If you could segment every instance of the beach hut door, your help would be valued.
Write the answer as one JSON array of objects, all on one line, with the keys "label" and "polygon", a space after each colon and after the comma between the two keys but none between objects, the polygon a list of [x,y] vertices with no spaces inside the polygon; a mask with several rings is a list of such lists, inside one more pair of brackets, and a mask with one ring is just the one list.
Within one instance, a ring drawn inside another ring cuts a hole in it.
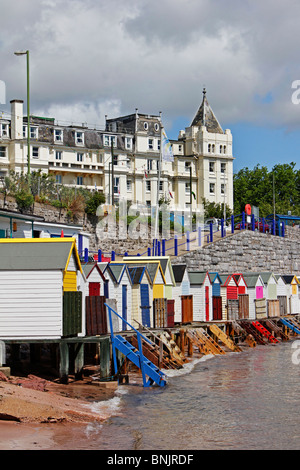
[{"label": "beach hut door", "polygon": [[209,286],[205,286],[205,307],[206,321],[209,321]]},{"label": "beach hut door", "polygon": [[148,284],[141,284],[140,287],[141,302],[142,316],[142,324],[148,327],[150,327],[150,315],[149,288]]},{"label": "beach hut door", "polygon": [[[127,285],[122,285],[122,318],[127,321]],[[127,328],[126,322],[124,321],[122,321],[122,329],[124,332]]]},{"label": "beach hut door", "polygon": [[98,282],[90,282],[89,285],[89,296],[100,296],[100,283]]}]

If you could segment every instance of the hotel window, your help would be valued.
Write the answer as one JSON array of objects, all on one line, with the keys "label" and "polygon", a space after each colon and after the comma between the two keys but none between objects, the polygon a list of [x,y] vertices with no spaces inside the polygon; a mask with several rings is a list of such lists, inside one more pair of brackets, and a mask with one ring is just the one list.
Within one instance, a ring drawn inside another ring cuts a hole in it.
[{"label": "hotel window", "polygon": [[77,179],[77,185],[83,185],[83,177],[82,176],[78,176]]},{"label": "hotel window", "polygon": [[221,173],[225,173],[226,171],[226,163],[221,163]]},{"label": "hotel window", "polygon": [[119,194],[119,188],[120,184],[119,177],[115,177],[114,180],[114,194]]},{"label": "hotel window", "polygon": [[62,182],[62,175],[56,175],[55,179],[56,183],[61,184]]},{"label": "hotel window", "polygon": [[84,141],[84,133],[82,132],[76,131],[75,134],[75,143],[78,145],[83,145]]},{"label": "hotel window", "polygon": [[77,153],[77,162],[83,162],[83,153]]},{"label": "hotel window", "polygon": [[157,145],[159,151],[161,146],[161,141],[162,140],[158,139],[157,144]]},{"label": "hotel window", "polygon": [[0,149],[0,156],[1,158],[5,158],[6,156],[6,148],[5,146],[1,146]]},{"label": "hotel window", "polygon": [[223,149],[223,153],[226,154],[226,146],[224,145]]},{"label": "hotel window", "polygon": [[190,182],[186,182],[185,185],[185,192],[186,194],[190,194]]},{"label": "hotel window", "polygon": [[[33,139],[37,139],[38,137],[38,127],[30,127],[30,138]],[[28,126],[23,126],[23,138],[26,138],[27,136],[27,130]]]},{"label": "hotel window", "polygon": [[209,172],[214,172],[215,170],[215,163],[213,162],[209,162]]},{"label": "hotel window", "polygon": [[3,137],[8,137],[9,135],[9,125],[6,123],[1,123],[0,132],[0,136]]},{"label": "hotel window", "polygon": [[60,129],[55,129],[54,132],[54,138],[55,142],[62,142],[63,140],[63,131]]},{"label": "hotel window", "polygon": [[147,171],[151,171],[152,169],[152,164],[153,160],[149,159],[147,159]]},{"label": "hotel window", "polygon": [[118,165],[118,155],[114,155],[113,158],[113,162],[114,166],[117,165]]},{"label": "hotel window", "polygon": [[208,144],[208,153],[211,153],[211,144]]},{"label": "hotel window", "polygon": [[214,194],[215,192],[215,183],[210,183],[209,188],[209,190],[210,194]]},{"label": "hotel window", "polygon": [[223,182],[221,185],[221,194],[225,194],[225,186]]},{"label": "hotel window", "polygon": [[32,147],[32,157],[34,158],[38,158],[39,156],[39,148],[37,147]]},{"label": "hotel window", "polygon": [[130,191],[128,192],[132,191],[132,183],[131,179],[127,179],[127,191]]},{"label": "hotel window", "polygon": [[190,166],[191,166],[190,162],[185,162],[185,171],[188,172],[190,171]]},{"label": "hotel window", "polygon": [[160,131],[159,130],[159,124],[157,123],[155,123],[154,126],[156,132]]},{"label": "hotel window", "polygon": [[159,191],[163,191],[163,181],[160,181],[159,186]]},{"label": "hotel window", "polygon": [[62,152],[60,151],[56,151],[55,154],[55,159],[58,160],[62,160]]},{"label": "hotel window", "polygon": [[149,192],[151,191],[151,181],[146,181],[146,191]]},{"label": "hotel window", "polygon": [[116,136],[106,135],[104,135],[104,146],[109,147],[114,146],[112,147],[117,147],[117,141]]},{"label": "hotel window", "polygon": [[37,139],[38,137],[38,127],[30,127],[30,138],[33,139]]},{"label": "hotel window", "polygon": [[146,122],[144,122],[144,129],[147,130],[148,130],[148,123]]},{"label": "hotel window", "polygon": [[148,140],[148,148],[149,150],[153,150],[154,146],[153,148],[153,140],[154,139],[150,138]]},{"label": "hotel window", "polygon": [[131,150],[132,148],[132,138],[130,137],[125,137],[125,147],[127,150]]}]

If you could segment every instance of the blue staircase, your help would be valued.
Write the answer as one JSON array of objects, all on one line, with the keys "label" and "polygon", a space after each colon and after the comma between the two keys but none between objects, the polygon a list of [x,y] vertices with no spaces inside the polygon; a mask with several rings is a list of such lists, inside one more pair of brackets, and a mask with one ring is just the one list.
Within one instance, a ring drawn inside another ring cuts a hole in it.
[{"label": "blue staircase", "polygon": [[[163,388],[166,384],[165,376],[157,366],[156,366],[143,355],[142,348],[142,338],[146,341],[151,344],[148,338],[143,335],[133,327],[108,305],[105,303],[104,305],[108,308],[111,337],[115,373],[118,373],[116,354],[116,349],[120,351],[123,355],[140,369],[142,373],[144,387],[149,387],[154,383]],[[124,336],[114,334],[111,314],[113,313],[118,316],[123,321],[124,321],[136,332],[138,341],[139,348],[138,350],[123,337]]]},{"label": "blue staircase", "polygon": [[292,323],[285,318],[280,318],[281,323],[282,323],[286,326],[293,331],[298,334],[300,334],[300,330]]}]

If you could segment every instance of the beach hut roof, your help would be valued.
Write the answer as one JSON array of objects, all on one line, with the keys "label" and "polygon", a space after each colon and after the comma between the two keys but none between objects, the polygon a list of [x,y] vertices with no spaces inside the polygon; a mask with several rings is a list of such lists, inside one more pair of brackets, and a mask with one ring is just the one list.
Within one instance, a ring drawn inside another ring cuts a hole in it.
[{"label": "beach hut roof", "polygon": [[298,279],[296,275],[283,275],[281,276],[284,281],[287,284],[291,284],[295,279],[298,284],[299,284],[299,283]]},{"label": "beach hut roof", "polygon": [[172,265],[173,272],[174,276],[175,282],[178,283],[182,282],[182,280],[184,276],[186,269],[186,265]]},{"label": "beach hut roof", "polygon": [[151,283],[151,279],[148,272],[146,265],[139,265],[137,266],[128,266],[128,271],[133,285],[134,284],[140,284],[142,281],[144,274],[146,273]]},{"label": "beach hut roof", "polygon": [[50,270],[57,269],[66,271],[71,257],[73,255],[78,268],[83,274],[81,263],[77,251],[75,238],[40,238],[0,239],[0,257],[1,261],[0,268],[2,270]]},{"label": "beach hut roof", "polygon": [[220,283],[222,283],[222,281],[221,277],[218,272],[209,272],[208,274],[210,278],[211,283],[214,283],[217,278],[219,279]]},{"label": "beach hut roof", "polygon": [[109,272],[108,273],[115,283],[119,284],[121,281],[123,277],[124,273],[127,269],[126,265],[123,263],[109,263],[105,269],[104,273],[107,272]]},{"label": "beach hut roof", "polygon": [[208,272],[204,271],[188,271],[189,279],[191,285],[195,284],[199,284],[202,285],[205,281],[206,277],[208,276]]},{"label": "beach hut roof", "polygon": [[82,266],[82,269],[86,279],[90,276],[91,272],[95,269],[99,272],[99,274],[103,281],[105,281],[105,278],[97,262],[93,263],[88,263]]},{"label": "beach hut roof", "polygon": [[275,275],[271,272],[258,272],[260,273],[256,273],[260,275],[264,283],[267,284],[269,281],[271,277],[275,277],[274,278],[276,281],[277,283],[277,279]]},{"label": "beach hut roof", "polygon": [[237,284],[238,284],[236,279],[235,278],[233,274],[220,274],[220,278],[222,282],[222,286],[227,286],[229,283],[232,278],[237,286]]},{"label": "beach hut roof", "polygon": [[263,284],[263,281],[259,273],[245,273],[247,274],[243,274],[243,276],[247,285],[247,287],[251,288],[256,286],[258,280],[260,279],[262,284]]},{"label": "beach hut roof", "polygon": [[167,256],[154,256],[148,257],[145,259],[144,257],[134,256],[125,256],[127,257],[123,257],[123,262],[125,262],[129,265],[130,263],[135,265],[142,264],[148,266],[148,264],[156,263],[159,262],[164,278],[165,283],[169,283],[168,280],[169,276],[167,271],[169,270],[170,276],[170,281],[174,286],[175,284],[175,280],[171,262],[169,257]]}]

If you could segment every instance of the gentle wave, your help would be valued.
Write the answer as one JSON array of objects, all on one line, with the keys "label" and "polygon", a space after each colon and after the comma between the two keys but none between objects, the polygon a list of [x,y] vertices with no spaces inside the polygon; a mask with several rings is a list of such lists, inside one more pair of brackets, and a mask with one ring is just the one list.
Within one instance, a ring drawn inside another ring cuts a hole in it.
[{"label": "gentle wave", "polygon": [[212,358],[215,357],[213,354],[209,354],[197,359],[195,359],[188,363],[185,363],[181,369],[175,369],[177,370],[171,369],[163,369],[162,371],[165,375],[167,377],[174,377],[189,374],[194,368],[198,363],[203,362]]}]

